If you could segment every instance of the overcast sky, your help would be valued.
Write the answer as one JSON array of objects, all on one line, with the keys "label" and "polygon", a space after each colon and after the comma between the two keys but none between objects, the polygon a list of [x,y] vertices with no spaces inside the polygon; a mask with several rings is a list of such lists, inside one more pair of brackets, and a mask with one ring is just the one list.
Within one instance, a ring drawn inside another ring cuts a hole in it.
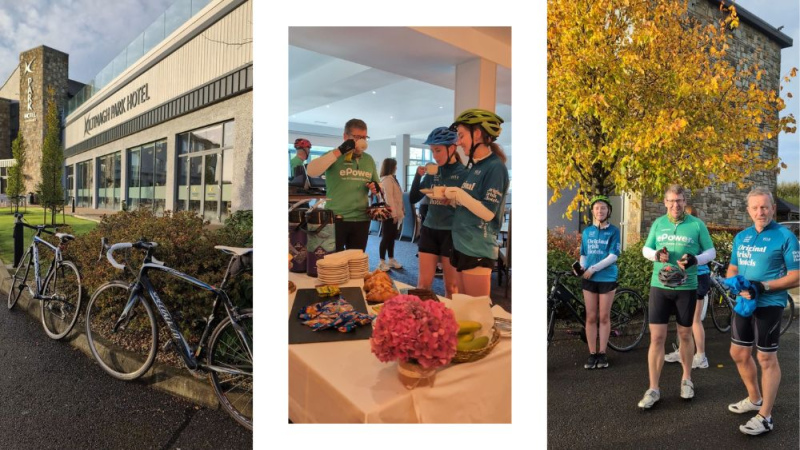
[{"label": "overcast sky", "polygon": [[[783,27],[780,31],[793,39],[793,46],[782,50],[781,57],[781,75],[783,76],[794,67],[800,69],[800,63],[797,58],[800,53],[800,2],[796,0],[737,0],[736,3],[776,28]],[[800,135],[796,133],[790,135],[784,134],[779,135],[779,152],[781,157],[789,167],[779,175],[778,181],[800,181]],[[785,85],[782,96],[787,103],[787,108],[781,114],[793,113],[795,118],[800,121],[799,105],[800,91],[800,77],[796,77],[789,83]],[[784,95],[787,91],[792,93],[793,98],[789,99]]]},{"label": "overcast sky", "polygon": [[19,53],[43,45],[69,54],[69,78],[85,83],[96,75],[167,9],[175,0],[0,0],[0,86],[5,83],[19,62]]}]

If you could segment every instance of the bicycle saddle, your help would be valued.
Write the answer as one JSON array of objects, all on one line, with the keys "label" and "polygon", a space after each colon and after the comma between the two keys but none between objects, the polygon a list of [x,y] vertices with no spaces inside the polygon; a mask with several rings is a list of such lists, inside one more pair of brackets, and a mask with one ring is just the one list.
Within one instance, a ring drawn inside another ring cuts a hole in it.
[{"label": "bicycle saddle", "polygon": [[246,255],[253,252],[253,248],[247,248],[233,247],[217,245],[214,248],[222,251],[228,254],[234,254],[240,256]]}]

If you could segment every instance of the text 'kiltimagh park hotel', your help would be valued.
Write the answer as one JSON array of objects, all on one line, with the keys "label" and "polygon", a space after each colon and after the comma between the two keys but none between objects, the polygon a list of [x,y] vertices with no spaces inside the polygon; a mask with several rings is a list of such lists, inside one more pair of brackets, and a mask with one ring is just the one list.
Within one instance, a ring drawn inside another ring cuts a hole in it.
[{"label": "text 'kiltimagh park hotel'", "polygon": [[69,56],[64,52],[44,46],[23,51],[17,68],[0,88],[0,193],[5,194],[7,167],[13,164],[11,143],[21,132],[26,143],[25,183],[27,192],[34,192],[39,181],[48,87],[54,88],[63,125],[65,205],[107,212],[148,207],[156,212],[190,210],[213,222],[221,222],[233,211],[252,208],[252,103],[253,97],[252,0],[176,0],[156,21],[145,30],[86,85],[69,79]]}]

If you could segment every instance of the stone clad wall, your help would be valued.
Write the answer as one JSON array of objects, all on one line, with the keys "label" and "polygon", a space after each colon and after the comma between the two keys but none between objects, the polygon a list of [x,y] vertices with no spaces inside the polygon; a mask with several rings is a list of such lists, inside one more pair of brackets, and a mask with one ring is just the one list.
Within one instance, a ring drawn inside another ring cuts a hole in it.
[{"label": "stone clad wall", "polygon": [[[20,53],[20,91],[19,114],[20,130],[26,142],[25,187],[26,192],[35,192],[37,185],[41,179],[41,169],[42,149],[44,138],[44,130],[47,101],[47,87],[55,88],[59,111],[63,111],[66,104],[68,72],[68,54],[43,46]],[[30,73],[26,69],[27,65],[31,69]]]},{"label": "stone clad wall", "polygon": [[[745,209],[745,197],[750,188],[741,190],[732,184],[714,186],[689,194],[688,203],[698,212],[697,216],[707,223],[743,228],[753,224]],[[759,84],[777,91],[780,86],[780,74],[781,49],[779,45],[761,32],[741,20],[739,27],[733,31],[734,40],[728,55],[728,59],[740,66],[742,61],[756,59],[760,67],[766,71]],[[652,223],[658,217],[667,212],[663,202],[663,194],[659,193],[655,199],[647,199],[643,203],[642,225],[641,230],[642,236],[646,237]],[[717,21],[721,16],[718,5],[705,0],[691,0],[689,8],[692,15],[706,22]],[[755,184],[766,187],[775,193],[777,186],[777,173],[773,171],[761,171],[745,179]],[[778,149],[778,140],[777,136],[765,143],[764,154],[770,157],[776,156]],[[740,170],[737,166],[730,170]]]},{"label": "stone clad wall", "polygon": [[10,129],[11,131],[11,102],[7,99],[0,98],[0,159],[12,159]]}]

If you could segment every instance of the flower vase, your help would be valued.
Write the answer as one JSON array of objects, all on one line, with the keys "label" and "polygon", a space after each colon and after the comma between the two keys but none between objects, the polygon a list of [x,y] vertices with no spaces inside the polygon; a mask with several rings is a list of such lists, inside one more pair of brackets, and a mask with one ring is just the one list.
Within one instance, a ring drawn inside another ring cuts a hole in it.
[{"label": "flower vase", "polygon": [[416,363],[403,361],[398,361],[397,368],[400,381],[409,390],[419,387],[429,386],[433,387],[436,373],[436,369],[434,368],[427,369]]}]

